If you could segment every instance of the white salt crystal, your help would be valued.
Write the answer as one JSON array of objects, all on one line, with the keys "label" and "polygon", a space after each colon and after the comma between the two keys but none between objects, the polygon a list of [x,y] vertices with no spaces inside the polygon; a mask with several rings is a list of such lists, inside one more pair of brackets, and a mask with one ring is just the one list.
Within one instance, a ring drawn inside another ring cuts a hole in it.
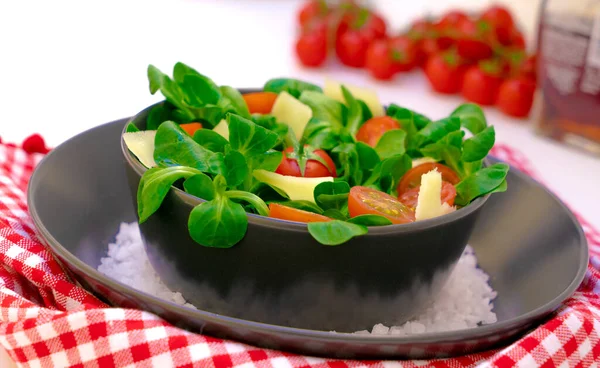
[{"label": "white salt crystal", "polygon": [[[477,327],[480,323],[489,324],[498,321],[491,302],[498,295],[488,284],[489,277],[485,272],[477,267],[477,261],[473,249],[468,245],[446,284],[433,302],[422,310],[418,316],[400,326],[385,326],[379,323],[373,327],[371,332],[365,330],[354,332],[363,335],[388,335],[401,336],[457,330]],[[187,302],[181,293],[174,293],[165,286],[154,271],[146,255],[136,223],[122,223],[113,243],[107,245],[107,257],[101,259],[101,263],[98,267],[99,271],[119,281],[139,290],[169,301],[192,308],[196,308]]]}]

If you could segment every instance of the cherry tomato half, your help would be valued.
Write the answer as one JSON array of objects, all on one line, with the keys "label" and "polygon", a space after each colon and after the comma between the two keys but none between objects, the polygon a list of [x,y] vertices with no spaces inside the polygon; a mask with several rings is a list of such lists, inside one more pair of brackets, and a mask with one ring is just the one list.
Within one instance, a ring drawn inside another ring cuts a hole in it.
[{"label": "cherry tomato half", "polygon": [[[405,192],[399,196],[399,201],[411,208],[414,209],[416,208],[418,201],[418,197],[420,190],[420,185]],[[456,189],[453,185],[446,181],[442,181],[441,195],[441,199],[442,203],[446,202],[449,206],[453,206],[456,195]]]},{"label": "cherry tomato half", "polygon": [[453,185],[459,183],[460,179],[454,170],[447,166],[439,163],[435,163],[427,162],[412,168],[404,174],[398,185],[397,192],[400,195],[420,185],[422,175],[435,169],[442,174],[442,181],[446,181]]},{"label": "cherry tomato half", "polygon": [[348,209],[351,218],[360,215],[371,214],[383,216],[389,219],[392,223],[397,224],[415,222],[414,211],[389,194],[371,188],[360,186],[355,186],[350,189],[348,200]]},{"label": "cherry tomato half", "polygon": [[[327,163],[327,166],[316,160],[307,159],[304,173],[304,177],[330,177],[328,176],[336,177],[337,175],[335,165],[330,156],[323,150],[318,149],[313,152]],[[290,176],[302,177],[301,171],[298,162],[296,158],[290,158],[289,156],[293,151],[293,147],[288,147],[283,152],[283,157],[281,162],[276,171],[278,174]]]},{"label": "cherry tomato half", "polygon": [[331,221],[332,219],[328,217],[315,213],[298,209],[275,203],[270,203],[269,208],[270,212],[269,217],[274,218],[285,220],[305,223],[316,222],[322,222]]},{"label": "cherry tomato half", "polygon": [[358,131],[356,135],[356,139],[369,145],[374,148],[383,134],[388,131],[401,128],[400,124],[394,118],[387,116],[381,116],[379,117],[375,117],[370,119],[361,126]]}]

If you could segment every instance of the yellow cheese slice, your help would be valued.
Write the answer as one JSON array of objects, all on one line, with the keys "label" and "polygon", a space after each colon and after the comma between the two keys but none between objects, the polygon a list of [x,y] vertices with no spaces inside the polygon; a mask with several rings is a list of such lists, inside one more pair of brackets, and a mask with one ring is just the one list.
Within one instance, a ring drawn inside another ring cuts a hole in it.
[{"label": "yellow cheese slice", "polygon": [[154,144],[156,130],[151,130],[149,131],[127,132],[123,134],[123,138],[127,147],[138,159],[142,164],[148,168],[156,167],[157,165],[154,160],[153,155],[155,145]]}]

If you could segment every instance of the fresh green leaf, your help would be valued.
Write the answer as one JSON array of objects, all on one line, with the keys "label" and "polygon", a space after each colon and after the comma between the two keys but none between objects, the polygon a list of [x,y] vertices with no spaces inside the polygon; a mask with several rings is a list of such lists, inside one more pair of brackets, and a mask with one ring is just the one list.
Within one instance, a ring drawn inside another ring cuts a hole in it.
[{"label": "fresh green leaf", "polygon": [[211,128],[216,126],[221,120],[225,118],[226,111],[221,107],[212,104],[208,104],[200,108],[188,107],[188,109],[194,118],[193,120],[200,120],[205,128]]},{"label": "fresh green leaf", "polygon": [[417,126],[415,125],[414,114],[411,110],[404,108],[394,104],[390,104],[387,110],[387,115],[397,120],[400,125],[402,130],[406,132],[406,136],[405,149],[407,152],[412,153],[411,151],[416,150],[421,144],[422,136],[417,134],[418,130]]},{"label": "fresh green leaf", "polygon": [[218,88],[217,84],[211,80],[211,79],[195,70],[195,69],[181,62],[177,62],[174,66],[173,71],[173,77],[175,81],[179,84],[184,83],[184,80],[187,75],[191,75],[202,78],[207,81],[205,82],[210,85],[210,88],[214,90]]},{"label": "fresh green leaf", "polygon": [[163,168],[158,167],[152,168],[144,172],[141,179],[138,187],[137,198],[139,223],[143,223],[154,213],[158,210],[171,187],[175,181],[182,179],[186,179],[190,177],[202,173],[194,168],[179,166],[171,166],[173,167]]},{"label": "fresh green leaf", "polygon": [[389,194],[393,193],[395,191],[400,180],[405,173],[412,168],[412,161],[409,155],[405,154],[392,156],[382,161],[379,183],[380,189]]},{"label": "fresh green leaf", "polygon": [[278,138],[277,134],[256,124],[249,120],[237,115],[231,114],[227,114],[227,120],[229,127],[230,139],[231,147],[244,155],[251,156],[262,154],[275,146]]},{"label": "fresh green leaf", "polygon": [[185,93],[185,102],[190,106],[200,108],[208,104],[216,104],[221,98],[220,90],[207,78],[196,75],[188,75],[190,74],[184,76],[183,81],[180,85],[181,90]]},{"label": "fresh green leaf", "polygon": [[253,206],[256,210],[259,215],[267,217],[269,216],[269,209],[266,204],[261,198],[250,192],[244,191],[235,190],[231,190],[224,193],[228,198],[246,202]]},{"label": "fresh green leaf", "polygon": [[333,220],[326,222],[314,222],[308,224],[308,231],[318,242],[325,245],[334,246],[342,244],[357,236],[365,235],[368,231],[367,227],[338,220]]},{"label": "fresh green leaf", "polygon": [[[329,217],[333,219],[345,221],[349,218],[349,217],[340,210],[332,208],[330,208],[322,213],[324,216]],[[347,211],[348,210],[344,211],[347,212]]]},{"label": "fresh green leaf", "polygon": [[393,129],[395,130],[390,130],[384,133],[376,144],[375,149],[381,159],[385,159],[391,157],[395,155],[401,155],[405,153],[405,141],[407,133],[403,130],[399,129]]},{"label": "fresh green leaf", "polygon": [[299,98],[303,91],[307,91],[322,92],[321,87],[307,82],[289,78],[274,78],[266,82],[263,88],[264,91],[269,92],[279,93],[284,91],[296,98]]},{"label": "fresh green leaf", "polygon": [[452,132],[460,130],[460,119],[455,117],[450,117],[429,123],[417,133],[422,137],[420,140],[422,145],[426,143],[431,143],[436,142],[448,134]]},{"label": "fresh green leaf", "polygon": [[352,186],[359,185],[362,181],[363,172],[360,168],[358,154],[356,150],[356,145],[352,143],[344,143],[335,147],[332,151],[336,160],[340,165],[341,169],[338,173],[337,181],[345,181]]},{"label": "fresh green leaf", "polygon": [[347,129],[345,129],[352,137],[356,136],[357,132],[364,121],[363,105],[359,103],[359,102],[343,84],[341,88],[342,93],[348,107],[347,118],[345,124]]},{"label": "fresh green leaf", "polygon": [[273,150],[270,150],[261,155],[253,156],[248,159],[249,165],[253,170],[260,169],[273,172],[277,169],[282,160],[283,156],[282,152],[277,151]]},{"label": "fresh green leaf", "polygon": [[363,119],[362,117],[363,122],[365,122],[372,118],[373,116],[371,111],[367,104],[362,100],[358,99],[357,98],[357,102],[361,105],[361,109],[363,113]]},{"label": "fresh green leaf", "polygon": [[206,172],[214,174],[222,173],[224,169],[223,154],[212,152],[197,143],[175,123],[171,121],[166,121],[159,126],[155,138],[155,143],[154,158],[156,163],[161,166],[186,166],[198,169],[202,172]]},{"label": "fresh green leaf", "polygon": [[159,89],[166,100],[179,109],[182,114],[187,118],[192,118],[194,117],[188,109],[183,92],[177,83],[172,80],[153,65],[149,65],[148,70],[148,77],[150,84],[150,90],[151,94],[155,94]]},{"label": "fresh green leaf", "polygon": [[150,111],[146,120],[146,130],[156,130],[161,123],[165,121],[170,120],[172,109],[168,107],[167,103],[160,103],[162,104],[155,105]]},{"label": "fresh green leaf", "polygon": [[333,182],[323,182],[317,185],[314,190],[314,198],[317,205],[324,210],[331,209],[331,208],[340,210],[347,205],[348,194],[350,190],[350,187],[348,183],[343,181],[337,181]]},{"label": "fresh green leaf", "polygon": [[502,190],[506,190],[506,184],[504,184],[509,168],[508,164],[498,163],[487,167],[483,168],[466,177],[455,186],[457,192],[456,203],[462,206],[466,205],[476,198],[485,195],[494,191],[497,189]]},{"label": "fresh green leaf", "polygon": [[193,139],[199,144],[205,148],[211,151],[224,153],[226,147],[229,143],[224,137],[212,130],[208,129],[198,129],[194,134]]},{"label": "fresh green leaf", "polygon": [[347,109],[345,105],[319,92],[311,91],[304,91],[300,96],[299,100],[310,107],[313,113],[313,118],[318,119],[316,120],[327,122],[331,125],[331,129],[336,132],[340,132],[344,126],[344,122],[346,121]]},{"label": "fresh green leaf", "polygon": [[467,129],[474,134],[478,134],[487,127],[487,122],[483,111],[479,105],[470,103],[466,103],[461,105],[452,112],[450,116],[460,118],[461,126]]},{"label": "fresh green leaf", "polygon": [[130,121],[127,125],[126,130],[126,132],[137,132],[141,131],[132,123]]},{"label": "fresh green leaf", "polygon": [[339,132],[334,131],[330,123],[312,118],[305,128],[302,140],[311,146],[327,150],[331,150],[338,145],[340,141]]},{"label": "fresh green leaf", "polygon": [[462,160],[466,162],[472,162],[481,160],[486,157],[489,152],[492,148],[495,142],[495,131],[493,126],[489,126],[477,134],[470,138],[464,141],[463,145]]},{"label": "fresh green leaf", "polygon": [[220,196],[210,201],[202,203],[192,209],[188,221],[188,225],[189,233],[192,239],[201,245],[208,247],[227,248],[231,247],[241,241],[246,234],[248,222],[246,213],[243,207],[239,204],[232,201],[227,197]]},{"label": "fresh green leaf", "polygon": [[199,198],[209,201],[214,199],[215,195],[215,190],[213,182],[207,175],[203,174],[197,174],[190,177],[183,182],[184,191]]},{"label": "fresh green leaf", "polygon": [[232,87],[223,85],[225,86],[220,86],[220,90],[222,97],[218,104],[218,106],[224,107],[225,111],[233,112],[245,118],[250,119],[251,117],[247,105],[242,96],[240,92],[236,89]]},{"label": "fresh green leaf", "polygon": [[433,158],[438,161],[444,161],[444,163],[455,171],[460,177],[464,177],[465,174],[464,167],[461,157],[462,154],[460,149],[453,145],[446,143],[437,142],[439,143],[433,143],[421,148],[421,152],[424,156]]},{"label": "fresh green leaf", "polygon": [[390,225],[393,223],[387,218],[382,216],[376,215],[368,214],[366,215],[362,215],[356,216],[347,220],[349,222],[356,224],[367,226],[381,226]]},{"label": "fresh green leaf", "polygon": [[371,170],[380,162],[380,158],[376,150],[367,144],[363,142],[358,141],[355,145],[356,151],[358,155],[359,163],[360,168],[364,170]]},{"label": "fresh green leaf", "polygon": [[268,202],[279,202],[289,200],[289,196],[281,189],[263,182],[257,182],[251,189],[250,191],[258,196],[264,200]]},{"label": "fresh green leaf", "polygon": [[300,200],[297,200],[293,201],[270,201],[273,203],[278,203],[278,204],[293,208],[310,212],[319,214],[323,214],[323,210],[318,206],[312,202],[310,201]]},{"label": "fresh green leaf", "polygon": [[238,151],[232,150],[230,146],[227,146],[225,150],[224,163],[225,170],[224,170],[223,174],[226,180],[227,184],[230,188],[234,188],[243,183],[246,178],[250,177],[250,172],[244,156]]}]

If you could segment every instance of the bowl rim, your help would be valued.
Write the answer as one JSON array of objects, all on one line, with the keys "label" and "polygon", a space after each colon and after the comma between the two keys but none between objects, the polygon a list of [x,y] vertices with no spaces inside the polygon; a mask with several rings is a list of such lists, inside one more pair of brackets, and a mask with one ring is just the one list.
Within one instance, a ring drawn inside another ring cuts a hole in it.
[{"label": "bowl rim", "polygon": [[[454,222],[466,217],[479,210],[487,201],[492,193],[489,193],[485,195],[477,198],[467,205],[451,213],[428,219],[405,224],[394,224],[382,226],[368,226],[368,233],[363,236],[373,235],[396,234],[401,234],[430,229],[442,225]],[[127,163],[140,177],[148,170],[127,147],[122,135],[126,132],[127,126],[141,115],[147,112],[155,106],[165,102],[167,100],[162,100],[147,107],[133,116],[127,119],[120,136],[120,140],[121,152]],[[275,227],[282,229],[299,232],[308,232],[308,225],[304,223],[272,218],[250,213],[246,213],[249,223],[266,227]],[[173,185],[171,187],[175,194],[184,200],[188,205],[195,206],[206,201],[198,197],[192,195]],[[484,165],[488,166],[489,162],[486,156],[484,160]],[[247,90],[252,91],[258,89],[248,89]],[[247,89],[240,89],[243,91]]]},{"label": "bowl rim", "polygon": [[[519,179],[536,185],[560,205],[576,227],[580,246],[580,262],[578,271],[569,285],[553,299],[534,309],[516,317],[475,328],[441,332],[427,332],[422,334],[405,336],[387,335],[371,335],[347,333],[332,333],[328,331],[304,329],[252,321],[221,315],[203,310],[189,308],[136,289],[99,272],[72,253],[59,242],[44,225],[35,207],[30,205],[29,211],[36,229],[44,242],[60,257],[64,259],[68,264],[97,282],[107,285],[117,292],[136,297],[142,301],[160,306],[192,319],[200,318],[204,321],[225,326],[270,334],[287,335],[307,339],[318,339],[325,342],[340,342],[358,344],[405,344],[459,342],[468,339],[495,337],[499,334],[521,326],[543,317],[559,308],[561,303],[574,293],[584,279],[589,261],[589,252],[587,239],[581,225],[572,211],[556,194],[522,171],[510,165],[512,171]],[[38,169],[59,153],[61,147],[85,135],[113,124],[124,124],[124,129],[132,117],[106,123],[83,132],[62,143],[43,158],[34,171],[29,182],[33,184],[40,181]],[[35,185],[29,185],[27,192],[28,205],[35,203]]]}]

